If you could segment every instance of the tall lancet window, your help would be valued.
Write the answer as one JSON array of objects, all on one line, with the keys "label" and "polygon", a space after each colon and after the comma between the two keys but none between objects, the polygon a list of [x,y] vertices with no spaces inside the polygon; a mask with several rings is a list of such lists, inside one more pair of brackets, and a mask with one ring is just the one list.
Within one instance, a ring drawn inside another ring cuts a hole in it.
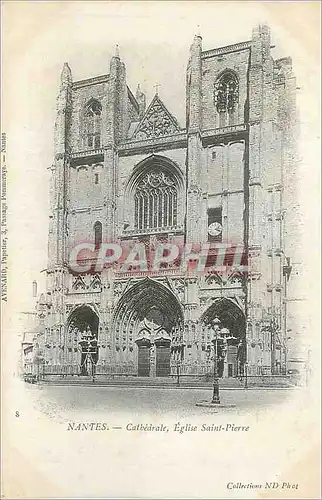
[{"label": "tall lancet window", "polygon": [[85,147],[92,149],[100,148],[101,144],[101,119],[102,107],[99,101],[92,99],[88,104],[85,109],[84,122],[84,137]]},{"label": "tall lancet window", "polygon": [[139,230],[160,229],[165,228],[176,227],[177,223],[178,194],[175,179],[170,174],[163,172],[159,167],[148,171],[144,177],[141,177],[136,187],[134,196],[135,206],[135,228]]},{"label": "tall lancet window", "polygon": [[97,221],[94,225],[94,234],[95,250],[99,249],[101,247],[102,241],[102,226],[101,222]]},{"label": "tall lancet window", "polygon": [[214,86],[214,100],[216,109],[219,115],[219,127],[222,127],[235,124],[236,122],[236,115],[239,96],[239,86],[237,77],[232,71],[226,71],[216,82]]}]

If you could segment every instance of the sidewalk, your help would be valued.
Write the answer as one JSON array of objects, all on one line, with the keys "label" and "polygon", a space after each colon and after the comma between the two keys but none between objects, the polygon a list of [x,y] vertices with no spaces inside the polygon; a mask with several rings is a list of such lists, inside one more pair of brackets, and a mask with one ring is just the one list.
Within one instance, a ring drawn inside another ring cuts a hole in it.
[{"label": "sidewalk", "polygon": [[[197,377],[180,377],[179,385],[176,377],[162,377],[157,378],[122,376],[116,376],[96,375],[94,382],[92,377],[86,376],[70,375],[62,377],[61,375],[54,376],[48,375],[38,383],[42,385],[91,386],[126,387],[176,389],[176,388],[185,389],[196,389],[211,388],[213,385],[213,379],[201,379]],[[247,388],[244,380],[234,378],[227,378],[219,379],[219,383],[220,389],[238,390],[251,389],[290,389],[297,386],[288,377],[251,377],[247,379]]]}]

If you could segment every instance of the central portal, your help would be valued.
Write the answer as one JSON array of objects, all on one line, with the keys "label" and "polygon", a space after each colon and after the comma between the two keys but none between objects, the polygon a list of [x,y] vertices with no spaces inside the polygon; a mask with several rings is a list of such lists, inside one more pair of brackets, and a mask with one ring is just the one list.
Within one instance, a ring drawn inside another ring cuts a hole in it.
[{"label": "central portal", "polygon": [[133,286],[122,298],[119,303],[114,317],[115,331],[115,338],[128,339],[129,347],[133,341],[132,356],[133,363],[137,365],[137,376],[142,377],[168,377],[171,373],[171,366],[174,350],[183,334],[182,329],[183,319],[181,307],[177,300],[170,290],[161,284],[148,278]]}]

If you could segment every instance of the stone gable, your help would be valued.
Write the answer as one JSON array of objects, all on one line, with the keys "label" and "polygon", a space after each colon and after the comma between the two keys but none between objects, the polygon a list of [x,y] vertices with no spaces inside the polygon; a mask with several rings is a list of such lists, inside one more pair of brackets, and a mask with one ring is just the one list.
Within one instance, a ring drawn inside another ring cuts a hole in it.
[{"label": "stone gable", "polygon": [[138,140],[154,138],[174,134],[180,131],[180,125],[167,109],[157,94],[156,94],[142,119],[137,126],[136,130],[134,131],[132,139],[136,139]]}]

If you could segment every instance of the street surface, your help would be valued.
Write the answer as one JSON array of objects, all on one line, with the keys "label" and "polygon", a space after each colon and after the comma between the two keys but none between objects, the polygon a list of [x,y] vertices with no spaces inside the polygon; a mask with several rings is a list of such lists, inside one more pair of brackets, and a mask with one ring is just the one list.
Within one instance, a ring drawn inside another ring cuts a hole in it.
[{"label": "street surface", "polygon": [[226,389],[220,391],[221,404],[237,405],[233,408],[223,408],[217,409],[196,407],[197,402],[211,400],[212,394],[212,389],[177,389],[126,387],[71,386],[37,385],[25,384],[26,391],[33,403],[34,408],[52,417],[74,419],[88,412],[95,416],[112,414],[117,415],[134,414],[138,416],[150,414],[157,416],[180,416],[185,417],[222,412],[226,412],[238,414],[256,413],[275,405],[279,405],[291,398],[294,391],[287,389],[265,389],[234,390]]}]

